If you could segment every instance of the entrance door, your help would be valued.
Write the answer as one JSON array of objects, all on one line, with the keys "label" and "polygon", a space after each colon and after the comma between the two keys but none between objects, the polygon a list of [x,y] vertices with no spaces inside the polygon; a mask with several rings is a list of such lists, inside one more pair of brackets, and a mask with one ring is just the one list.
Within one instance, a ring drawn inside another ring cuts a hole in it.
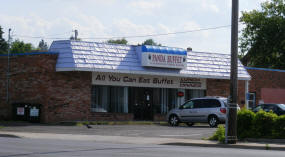
[{"label": "entrance door", "polygon": [[153,90],[150,88],[136,88],[135,90],[135,94],[136,92],[134,99],[135,97],[134,104],[134,119],[137,120],[153,120]]}]

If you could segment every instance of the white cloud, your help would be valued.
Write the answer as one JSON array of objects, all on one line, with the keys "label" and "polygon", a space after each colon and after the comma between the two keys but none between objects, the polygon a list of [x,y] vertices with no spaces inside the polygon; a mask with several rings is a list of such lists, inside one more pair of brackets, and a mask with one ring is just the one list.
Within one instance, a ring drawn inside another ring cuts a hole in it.
[{"label": "white cloud", "polygon": [[[190,6],[194,6],[200,10],[198,11],[210,12],[219,13],[220,11],[221,6],[219,4],[223,1],[219,0],[178,0],[181,2],[185,3],[185,4]],[[225,1],[229,1],[231,0],[227,0]]]},{"label": "white cloud", "polygon": [[[198,30],[202,29],[200,25],[194,21],[189,21],[184,24],[183,29],[186,31]],[[206,30],[201,31],[193,32],[192,34],[194,33],[201,37],[201,36],[205,38],[208,38],[210,34],[210,31]]]},{"label": "white cloud", "polygon": [[217,13],[221,11],[220,10],[218,6],[212,1],[210,0],[202,0],[202,3],[201,4],[203,9],[206,10]]},{"label": "white cloud", "polygon": [[164,24],[160,23],[154,25],[144,24],[137,24],[129,20],[124,18],[124,19],[115,20],[113,23],[114,28],[113,31],[114,31],[118,34],[116,35],[121,37],[132,36],[145,36],[143,37],[130,38],[126,39],[131,43],[129,44],[134,44],[141,43],[147,39],[151,38],[155,40],[155,42],[161,43],[161,44],[165,45],[169,39],[172,39],[176,37],[176,35],[171,35],[151,36],[146,36],[144,35],[162,34],[175,32],[173,29],[168,26]]},{"label": "white cloud", "polygon": [[127,36],[132,35],[140,35],[151,34],[155,33],[155,30],[153,26],[151,25],[145,24],[147,25],[142,25],[136,24],[127,19],[119,19],[114,21],[114,25],[119,31],[121,33]]},{"label": "white cloud", "polygon": [[46,35],[47,31],[51,28],[52,24],[49,21],[42,19],[39,17],[33,14],[30,15],[29,18],[22,16],[12,16],[0,14],[0,23],[5,24],[6,29],[11,28],[15,39],[21,38],[21,36],[42,36]]},{"label": "white cloud", "polygon": [[193,21],[189,21],[185,23],[183,27],[185,31],[186,30],[193,30],[200,29],[199,23],[198,25],[197,23]]},{"label": "white cloud", "polygon": [[162,2],[158,0],[141,0],[137,1],[132,1],[130,4],[130,6],[136,8],[136,9],[145,10],[151,10],[159,8],[162,6]]},{"label": "white cloud", "polygon": [[[64,38],[68,39],[72,34],[72,30],[77,29],[79,32],[79,38],[83,38],[101,36],[106,36],[107,29],[100,20],[95,17],[97,16],[88,16],[84,14],[76,12],[71,16],[60,16],[54,19],[46,19],[45,17],[41,17],[35,14],[30,14],[28,17],[24,16],[12,16],[0,14],[0,23],[5,25],[5,28],[12,28],[12,32],[15,34],[14,39],[18,39],[27,41],[31,42],[36,46],[40,39],[38,38],[28,38],[37,36],[35,37],[43,36],[46,41],[51,41],[54,39],[47,39],[50,38]],[[54,34],[63,34],[59,36],[50,36]]]},{"label": "white cloud", "polygon": [[141,15],[149,15],[153,14],[154,11],[160,9],[163,5],[163,1],[159,0],[135,0],[137,1],[133,1],[129,3],[129,9],[133,10],[136,14]]}]

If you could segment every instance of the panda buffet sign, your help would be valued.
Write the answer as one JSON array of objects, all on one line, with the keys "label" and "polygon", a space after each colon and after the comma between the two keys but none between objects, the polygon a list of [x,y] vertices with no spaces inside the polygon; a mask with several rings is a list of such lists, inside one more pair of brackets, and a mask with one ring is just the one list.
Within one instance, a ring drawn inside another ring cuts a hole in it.
[{"label": "panda buffet sign", "polygon": [[105,73],[93,72],[92,75],[92,84],[95,85],[103,85],[124,86],[142,87],[163,88],[173,88],[194,89],[206,89],[206,79],[196,78],[177,77],[167,76],[162,76],[140,75],[131,74],[111,73]]},{"label": "panda buffet sign", "polygon": [[156,67],[172,68],[181,69],[185,68],[187,64],[186,60],[187,56],[171,54],[153,53],[142,53],[142,55],[141,62],[143,66]]}]

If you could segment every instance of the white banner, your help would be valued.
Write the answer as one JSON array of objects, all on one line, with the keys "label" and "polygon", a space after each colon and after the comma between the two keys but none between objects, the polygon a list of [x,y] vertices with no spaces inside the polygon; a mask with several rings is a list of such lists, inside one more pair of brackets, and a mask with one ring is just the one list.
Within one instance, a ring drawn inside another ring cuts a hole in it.
[{"label": "white banner", "polygon": [[92,75],[92,84],[95,85],[105,85],[122,86],[143,87],[161,88],[192,89],[206,89],[206,79],[194,78],[177,77],[167,76],[161,76],[139,75],[132,74],[110,73],[105,73],[93,72]]}]

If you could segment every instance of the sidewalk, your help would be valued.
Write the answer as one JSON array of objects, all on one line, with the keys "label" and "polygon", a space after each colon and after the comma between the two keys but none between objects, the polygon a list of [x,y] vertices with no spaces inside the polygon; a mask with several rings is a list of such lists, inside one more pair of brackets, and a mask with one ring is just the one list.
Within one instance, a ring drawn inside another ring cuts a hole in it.
[{"label": "sidewalk", "polygon": [[275,150],[281,150],[285,151],[285,144],[275,144],[255,143],[251,143],[239,142],[236,144],[219,144],[218,142],[206,140],[181,139],[171,138],[166,138],[144,137],[137,137],[115,136],[93,135],[68,134],[43,133],[14,132],[6,131],[0,131],[0,137],[17,137],[22,138],[43,139],[47,139],[70,140],[77,140],[103,142],[117,143],[140,144],[149,144],[168,145],[189,146],[212,147],[232,148],[249,149]]}]

